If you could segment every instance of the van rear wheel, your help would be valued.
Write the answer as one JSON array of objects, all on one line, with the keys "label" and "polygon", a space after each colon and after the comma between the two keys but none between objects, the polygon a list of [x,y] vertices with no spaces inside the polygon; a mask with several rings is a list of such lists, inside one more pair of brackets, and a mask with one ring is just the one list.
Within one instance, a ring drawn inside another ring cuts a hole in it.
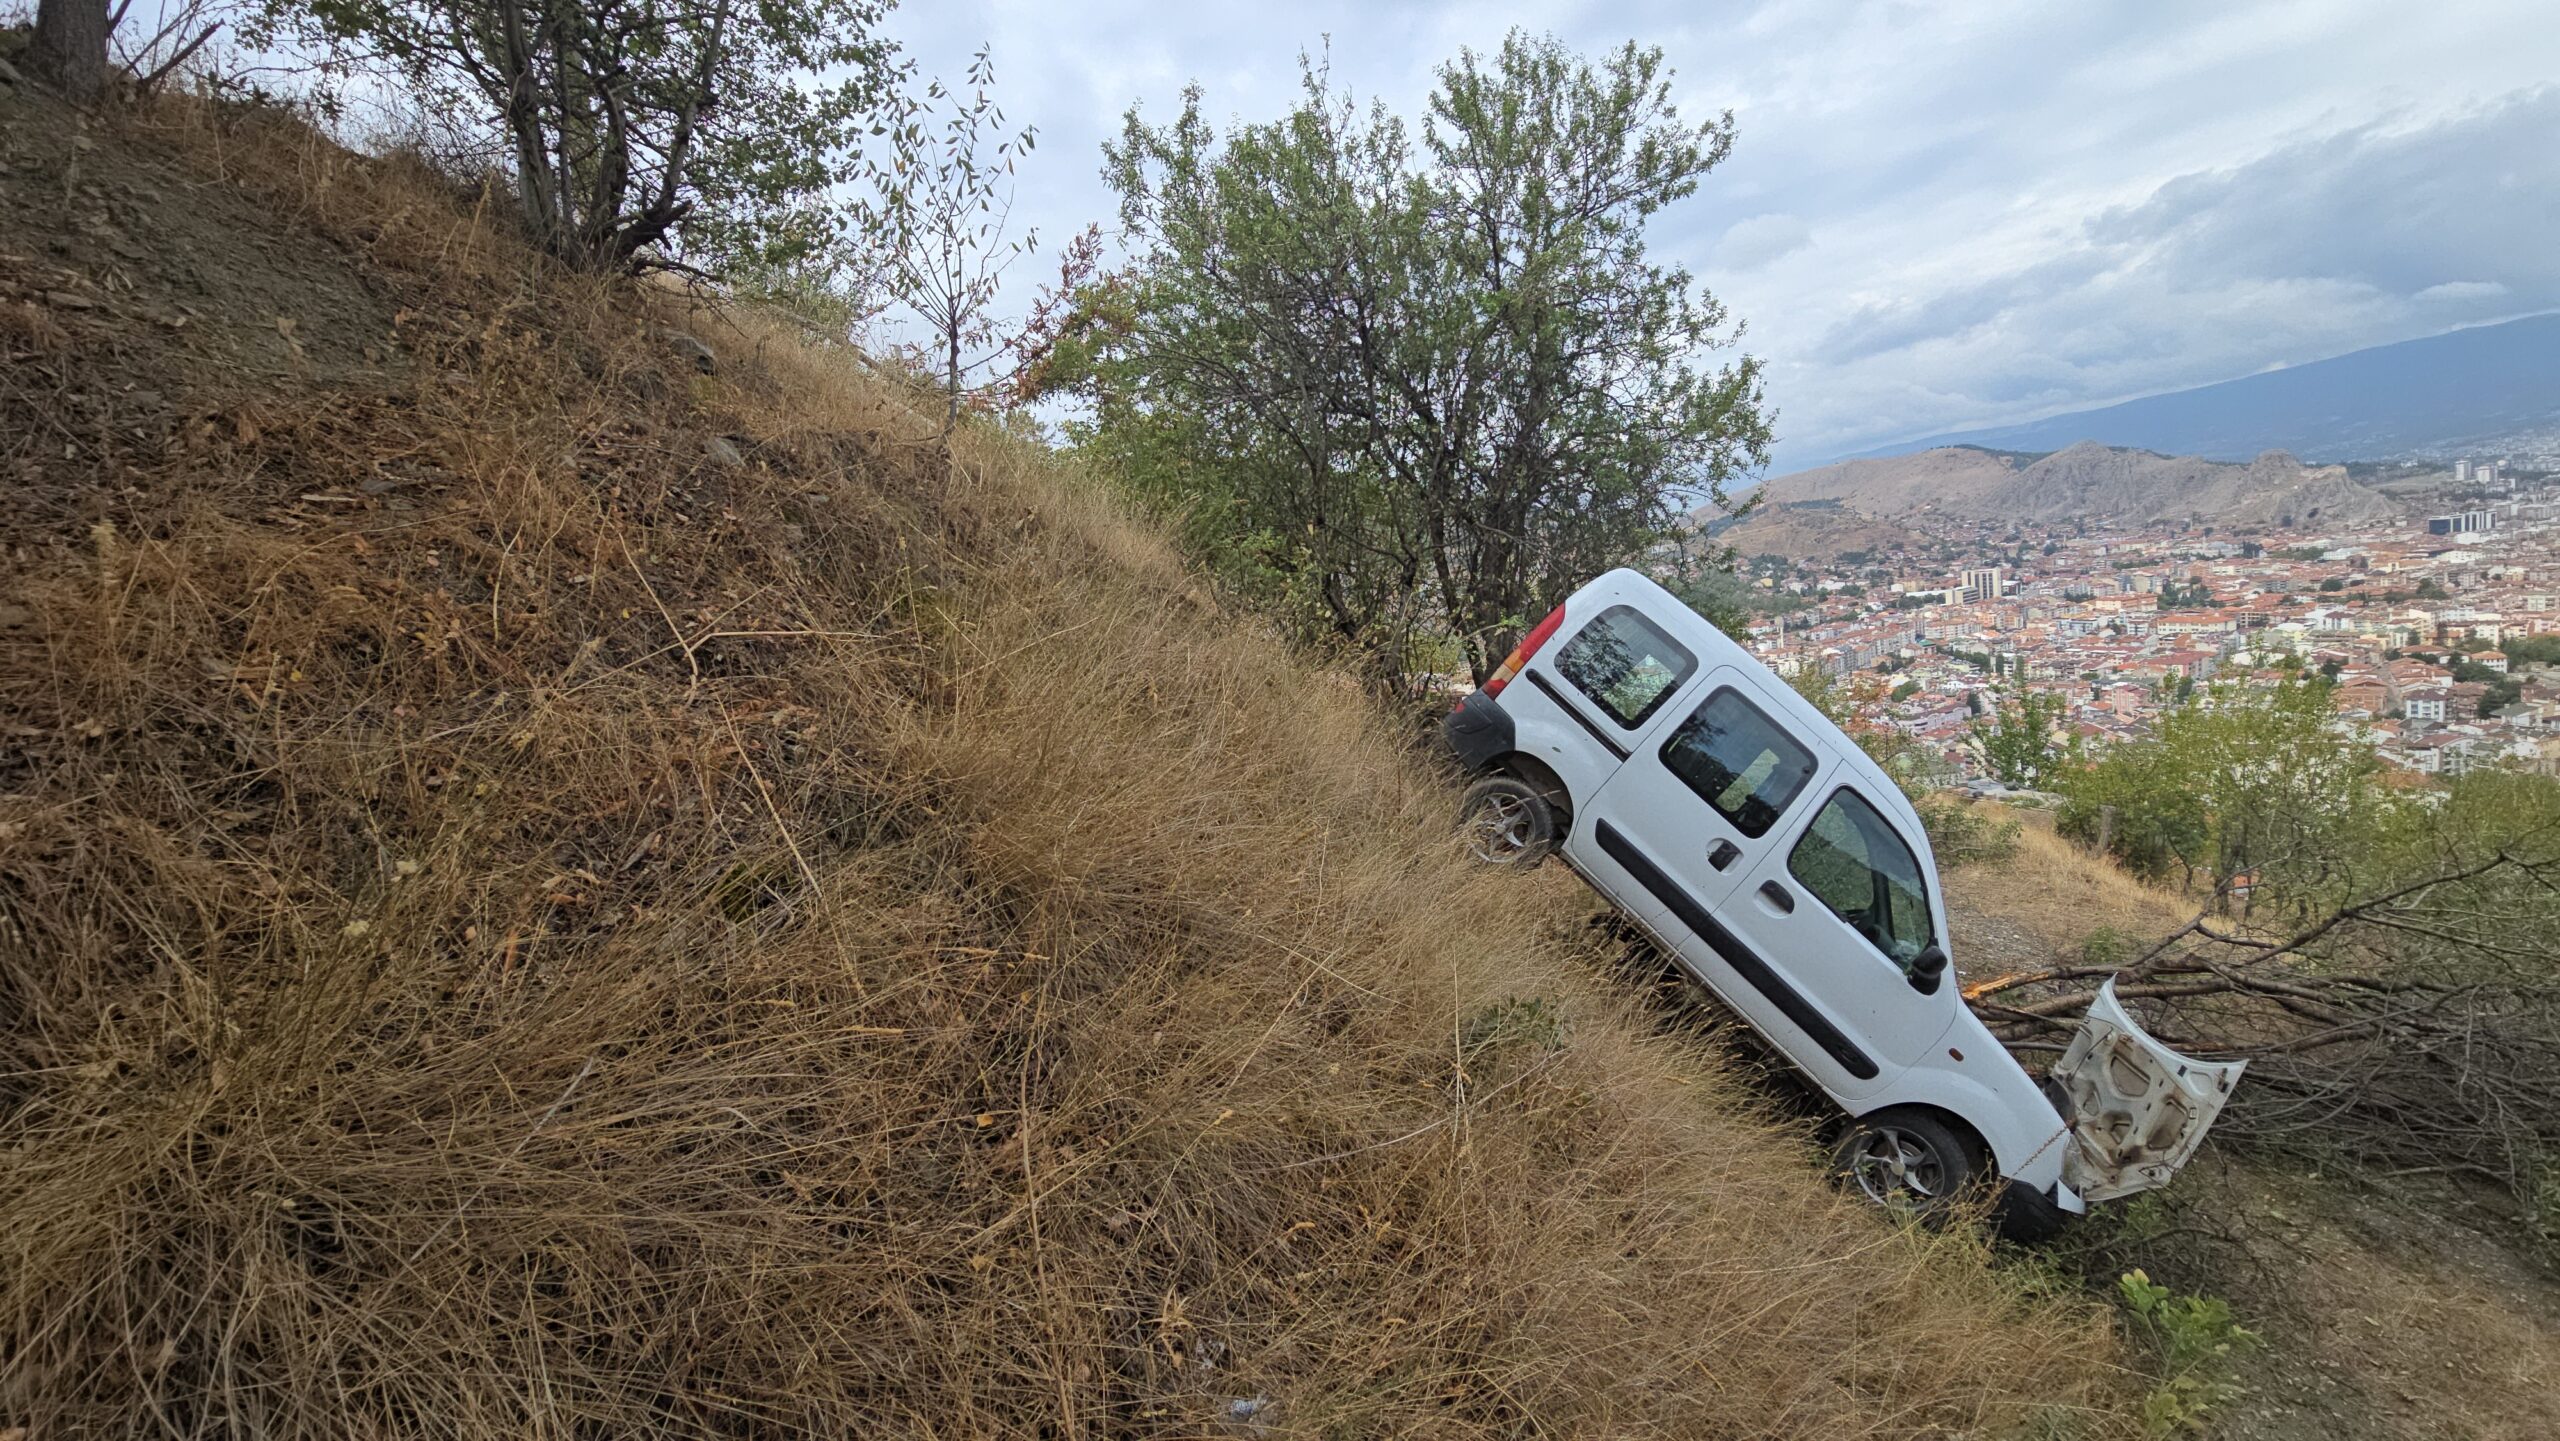
[{"label": "van rear wheel", "polygon": [[1890,1109],[1852,1119],[1834,1151],[1833,1172],[1864,1198],[1879,1205],[1908,1207],[1927,1215],[1941,1215],[1973,1184],[1983,1167],[1977,1145],[1953,1127],[1922,1110]]},{"label": "van rear wheel", "polygon": [[1480,780],[1465,793],[1460,810],[1460,828],[1471,855],[1483,862],[1526,869],[1536,866],[1553,849],[1557,839],[1557,819],[1554,807],[1539,790],[1517,776],[1501,775]]}]

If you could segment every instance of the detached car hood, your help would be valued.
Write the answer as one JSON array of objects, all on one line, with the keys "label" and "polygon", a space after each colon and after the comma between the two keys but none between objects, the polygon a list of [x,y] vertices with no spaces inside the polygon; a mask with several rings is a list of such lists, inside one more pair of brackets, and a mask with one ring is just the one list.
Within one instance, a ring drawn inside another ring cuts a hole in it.
[{"label": "detached car hood", "polygon": [[2093,1001],[2082,1028],[2049,1074],[2071,1137],[2065,1159],[2065,1181],[2086,1200],[2099,1201],[2160,1187],[2191,1158],[2243,1072],[2246,1062],[2206,1063],[2183,1057],[2146,1034],[2117,1000],[2111,979]]}]

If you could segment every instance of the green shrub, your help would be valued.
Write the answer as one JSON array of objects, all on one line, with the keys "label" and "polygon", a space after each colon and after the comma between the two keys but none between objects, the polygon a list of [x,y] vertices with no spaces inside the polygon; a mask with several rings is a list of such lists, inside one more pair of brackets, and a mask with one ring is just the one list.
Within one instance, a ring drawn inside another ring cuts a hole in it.
[{"label": "green shrub", "polygon": [[2201,1433],[2207,1418],[2245,1392],[2229,1375],[2235,1355],[2264,1345],[2262,1336],[2236,1323],[2228,1303],[2220,1298],[2173,1292],[2137,1268],[2122,1275],[2118,1287],[2136,1328],[2153,1345],[2162,1362],[2162,1376],[2144,1400],[2141,1413],[2147,1432],[2159,1437]]}]

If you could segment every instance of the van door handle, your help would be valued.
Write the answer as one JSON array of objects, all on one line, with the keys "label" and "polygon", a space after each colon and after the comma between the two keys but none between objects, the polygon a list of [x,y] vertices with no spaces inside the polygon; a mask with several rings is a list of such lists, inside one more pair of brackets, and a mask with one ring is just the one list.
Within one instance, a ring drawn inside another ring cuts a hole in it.
[{"label": "van door handle", "polygon": [[1720,839],[1709,850],[1708,861],[1712,868],[1720,872],[1728,868],[1740,855],[1739,848],[1729,840]]},{"label": "van door handle", "polygon": [[1762,896],[1767,900],[1782,914],[1791,914],[1795,906],[1794,899],[1788,889],[1775,880],[1763,881],[1759,889]]}]

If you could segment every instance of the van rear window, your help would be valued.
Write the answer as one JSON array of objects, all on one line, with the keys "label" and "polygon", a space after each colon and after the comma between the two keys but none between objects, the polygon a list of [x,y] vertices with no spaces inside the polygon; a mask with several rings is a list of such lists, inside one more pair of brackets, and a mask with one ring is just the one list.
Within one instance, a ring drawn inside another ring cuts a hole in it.
[{"label": "van rear window", "polygon": [[1664,743],[1659,754],[1664,765],[1747,837],[1758,838],[1769,830],[1808,781],[1817,766],[1814,757],[1739,693],[1728,688],[1715,691]]},{"label": "van rear window", "polygon": [[1606,610],[1579,631],[1557,656],[1556,670],[1623,727],[1639,727],[1696,669],[1692,654],[1631,607],[1619,606]]}]

